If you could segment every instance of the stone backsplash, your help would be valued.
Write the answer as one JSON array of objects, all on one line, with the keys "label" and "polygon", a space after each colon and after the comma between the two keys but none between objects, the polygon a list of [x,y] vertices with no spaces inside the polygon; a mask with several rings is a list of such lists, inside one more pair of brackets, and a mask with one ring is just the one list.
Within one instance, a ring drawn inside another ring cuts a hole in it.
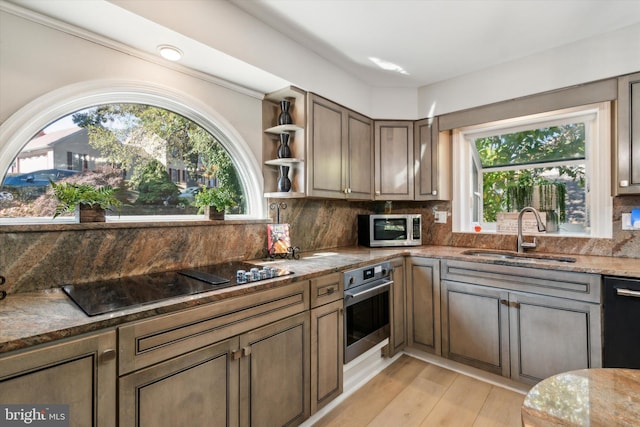
[{"label": "stone backsplash", "polygon": [[[3,289],[11,293],[58,287],[66,283],[79,283],[204,265],[231,260],[255,259],[263,256],[266,245],[266,221],[200,221],[191,223],[167,224],[133,224],[37,226],[8,226],[0,228],[0,274],[8,280]],[[305,199],[269,200],[273,203],[285,203],[287,208],[280,208],[280,221],[291,225],[292,246],[298,246],[304,253],[357,245],[357,214],[382,211],[384,203]],[[640,196],[614,198],[613,239],[575,238],[538,236],[538,251],[555,253],[640,258],[640,231],[621,231],[621,213],[640,206]],[[510,250],[516,249],[516,236],[479,233],[451,233],[451,219],[445,224],[434,224],[433,209],[450,211],[450,202],[393,202],[393,213],[421,213],[423,217],[423,244]],[[276,221],[276,209],[268,211],[272,222]]]}]

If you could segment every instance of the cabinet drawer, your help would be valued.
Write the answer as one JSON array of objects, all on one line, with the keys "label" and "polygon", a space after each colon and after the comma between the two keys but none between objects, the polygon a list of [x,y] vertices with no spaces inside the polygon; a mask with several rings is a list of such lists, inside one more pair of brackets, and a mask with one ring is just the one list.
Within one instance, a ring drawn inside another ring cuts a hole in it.
[{"label": "cabinet drawer", "polygon": [[309,289],[306,280],[284,286],[224,300],[199,307],[119,327],[119,371],[120,375],[136,370],[228,338],[304,311],[309,308]]},{"label": "cabinet drawer", "polygon": [[601,275],[521,267],[450,260],[442,260],[442,278],[453,281],[477,284],[511,290],[521,291],[597,303],[601,302]]},{"label": "cabinet drawer", "polygon": [[341,273],[333,273],[321,277],[310,280],[311,296],[311,307],[314,308],[343,298],[343,294],[344,286]]}]

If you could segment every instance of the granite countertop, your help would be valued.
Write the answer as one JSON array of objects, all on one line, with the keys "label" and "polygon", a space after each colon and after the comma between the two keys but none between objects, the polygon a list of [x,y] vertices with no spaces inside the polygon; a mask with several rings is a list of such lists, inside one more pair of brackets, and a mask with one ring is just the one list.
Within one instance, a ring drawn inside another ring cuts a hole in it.
[{"label": "granite countertop", "polygon": [[544,269],[633,277],[640,277],[640,259],[570,255],[576,259],[576,263],[563,263],[547,261],[543,259],[532,262],[524,262],[467,255],[462,252],[474,248],[463,248],[443,246],[419,246],[421,247],[373,249],[358,247],[303,253],[300,260],[277,259],[273,260],[253,260],[248,262],[276,267],[293,271],[293,275],[182,297],[101,315],[90,317],[74,304],[61,289],[57,288],[40,291],[11,294],[0,302],[0,353],[2,353],[85,333],[117,326],[124,323],[214,302],[284,285],[292,282],[304,280],[334,272],[341,271],[400,256],[411,255]]},{"label": "granite countertop", "polygon": [[572,371],[556,375],[543,380],[531,389],[525,399],[521,410],[523,425],[530,427],[571,426],[637,426],[640,419],[640,370],[607,368],[609,369],[588,369]]}]

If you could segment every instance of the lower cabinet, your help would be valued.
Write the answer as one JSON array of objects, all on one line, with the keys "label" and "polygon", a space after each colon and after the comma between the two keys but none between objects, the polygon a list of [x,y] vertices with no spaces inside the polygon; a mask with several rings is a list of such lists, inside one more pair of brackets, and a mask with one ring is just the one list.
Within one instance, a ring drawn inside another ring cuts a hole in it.
[{"label": "lower cabinet", "polygon": [[392,270],[391,272],[392,276],[393,284],[390,291],[390,320],[391,324],[388,356],[392,356],[403,350],[406,345],[406,294],[405,265],[404,258],[398,258],[390,261]]},{"label": "lower cabinet", "polygon": [[116,426],[116,334],[114,330],[43,346],[23,352],[16,352],[0,358],[0,403],[11,404],[47,405],[58,404],[68,405],[69,425],[73,427],[100,426]]},{"label": "lower cabinet", "polygon": [[311,411],[312,415],[343,392],[343,352],[344,326],[343,299],[329,303],[311,310]]},{"label": "lower cabinet", "polygon": [[408,346],[427,352],[441,355],[440,299],[440,268],[438,259],[414,257],[408,257],[406,261],[407,339]]},{"label": "lower cabinet", "polygon": [[310,415],[309,382],[310,372],[308,351],[309,345],[309,314],[305,312],[221,342],[191,352],[121,377],[119,382],[120,426],[185,426],[189,425],[252,426],[279,426],[299,424]]},{"label": "lower cabinet", "polygon": [[309,312],[305,312],[284,320],[260,328],[240,336],[240,346],[242,353],[240,360],[240,426],[264,427],[297,425],[310,416],[309,382],[310,378],[310,358],[308,353],[310,346]]},{"label": "lower cabinet", "polygon": [[311,306],[310,316],[311,320],[311,414],[316,412],[342,393],[343,389],[344,341],[343,277],[341,273],[333,273],[310,280]]},{"label": "lower cabinet", "polygon": [[442,297],[442,352],[444,357],[498,374],[505,376],[510,376],[509,355],[509,322],[508,305],[501,304],[501,301],[508,301],[508,292],[476,285],[442,281],[441,285]]},{"label": "lower cabinet", "polygon": [[239,348],[239,339],[236,337],[146,368],[120,378],[119,383],[119,426],[178,426],[197,425],[235,426],[239,425],[239,359],[235,359],[233,352]]},{"label": "lower cabinet", "polygon": [[600,305],[592,303],[534,294],[522,293],[465,283],[442,280],[442,356],[508,377],[518,381],[533,384],[543,379],[561,372],[601,366]]}]

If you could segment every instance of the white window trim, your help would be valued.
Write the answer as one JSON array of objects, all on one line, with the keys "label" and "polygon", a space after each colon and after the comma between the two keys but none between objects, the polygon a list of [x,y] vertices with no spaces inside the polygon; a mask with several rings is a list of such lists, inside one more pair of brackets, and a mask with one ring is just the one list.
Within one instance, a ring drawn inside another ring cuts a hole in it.
[{"label": "white window trim", "polygon": [[[140,103],[164,108],[185,116],[197,123],[213,135],[228,151],[234,162],[246,195],[247,215],[232,217],[258,219],[266,218],[266,204],[263,194],[263,180],[261,167],[248,145],[239,133],[226,119],[202,101],[168,87],[139,81],[107,80],[99,80],[70,85],[45,94],[24,106],[6,120],[0,127],[0,141],[6,141],[0,148],[0,174],[4,174],[26,143],[42,129],[56,120],[71,113],[100,104],[115,103]],[[167,216],[148,216],[156,221],[174,220]],[[25,220],[29,223],[48,223],[46,218]],[[135,216],[127,217],[123,216],[118,221],[125,221],[129,219],[134,222],[140,222]]]},{"label": "white window trim", "polygon": [[[452,185],[454,197],[452,201],[452,222],[453,232],[474,232],[472,220],[473,204],[471,170],[472,149],[468,139],[478,137],[483,134],[495,134],[497,130],[508,132],[512,129],[525,125],[530,126],[561,118],[580,117],[593,114],[594,118],[586,131],[588,136],[597,136],[597,144],[588,144],[587,149],[592,151],[586,153],[587,161],[587,198],[591,199],[589,215],[591,227],[588,234],[549,234],[549,236],[567,237],[612,238],[612,220],[613,204],[611,194],[611,106],[610,101],[567,109],[483,124],[453,130],[452,143]],[[496,232],[484,228],[482,232]]]}]

